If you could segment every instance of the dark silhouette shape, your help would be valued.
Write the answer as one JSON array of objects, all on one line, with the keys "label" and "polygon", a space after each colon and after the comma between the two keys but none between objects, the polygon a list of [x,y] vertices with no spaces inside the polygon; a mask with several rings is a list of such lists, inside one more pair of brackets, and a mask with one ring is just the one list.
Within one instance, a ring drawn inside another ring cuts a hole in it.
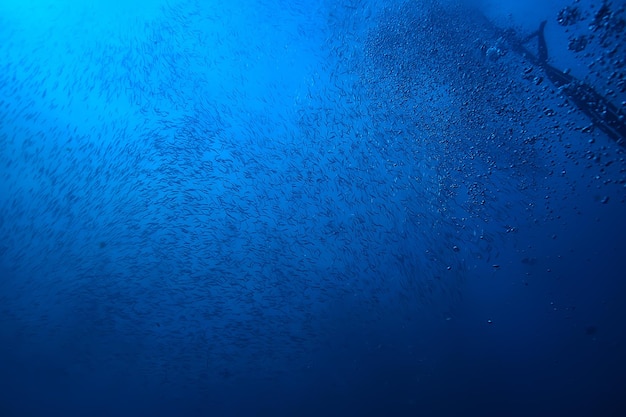
[{"label": "dark silhouette shape", "polygon": [[[503,30],[493,25],[489,20],[485,18],[487,22],[501,37],[507,41],[513,51],[528,59],[533,65],[541,67],[551,82],[574,104],[591,120],[594,126],[601,130],[622,147],[626,147],[626,116],[612,103],[589,85],[579,80],[573,76],[554,67],[548,63],[548,49],[544,34],[546,21],[541,22],[539,29],[535,32],[523,39],[519,39],[512,30]],[[534,37],[538,37],[537,55],[534,54],[523,45]]]},{"label": "dark silhouette shape", "polygon": [[548,51],[547,44],[545,40],[544,31],[547,21],[541,22],[539,30],[537,31],[538,37],[538,59],[541,66],[547,65],[548,55]]}]

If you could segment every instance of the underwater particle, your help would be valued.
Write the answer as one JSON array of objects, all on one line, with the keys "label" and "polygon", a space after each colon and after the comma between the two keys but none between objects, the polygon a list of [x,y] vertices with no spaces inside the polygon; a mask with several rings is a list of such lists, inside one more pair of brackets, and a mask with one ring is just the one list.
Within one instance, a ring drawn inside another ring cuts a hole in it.
[{"label": "underwater particle", "polygon": [[499,48],[495,47],[491,47],[487,49],[486,54],[487,59],[494,62],[498,60],[503,54],[501,50]]},{"label": "underwater particle", "polygon": [[506,231],[506,233],[512,233],[517,231],[517,228],[513,226],[505,225]]},{"label": "underwater particle", "polygon": [[524,264],[531,265],[535,265],[537,262],[537,258],[531,257],[525,257],[527,258],[523,258],[521,262]]},{"label": "underwater particle", "polygon": [[460,250],[458,246],[456,245],[455,244],[452,248],[454,252],[459,252]]},{"label": "underwater particle", "polygon": [[551,117],[555,115],[555,111],[553,109],[546,107],[543,111],[546,116]]},{"label": "underwater particle", "polygon": [[581,128],[581,132],[585,133],[589,133],[593,131],[594,128],[593,125],[589,125],[587,126],[583,126],[585,127]]},{"label": "underwater particle", "polygon": [[580,36],[569,38],[568,49],[575,52],[581,52],[587,47],[588,41],[587,37],[583,35]]},{"label": "underwater particle", "polygon": [[601,198],[600,203],[605,204],[607,204],[609,201],[609,196],[605,196]]},{"label": "underwater particle", "polygon": [[493,321],[490,319],[488,319],[487,322],[489,324],[493,324]]},{"label": "underwater particle", "polygon": [[579,8],[575,6],[568,6],[559,11],[557,17],[557,21],[559,25],[564,26],[569,26],[574,24],[581,20],[581,13]]}]

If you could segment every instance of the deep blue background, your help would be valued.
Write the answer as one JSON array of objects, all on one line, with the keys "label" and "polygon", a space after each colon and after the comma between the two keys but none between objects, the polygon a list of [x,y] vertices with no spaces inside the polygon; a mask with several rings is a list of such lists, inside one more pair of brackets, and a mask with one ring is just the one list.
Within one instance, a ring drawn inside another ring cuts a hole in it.
[{"label": "deep blue background", "polygon": [[[588,82],[623,108],[617,67],[611,59],[589,65],[614,48],[618,60],[624,57],[619,37],[593,38],[585,51],[576,55],[567,49],[568,37],[586,33],[600,2],[580,1],[581,21],[570,27],[559,26],[555,16],[569,3],[562,1],[501,2],[357,1],[189,1],[97,2],[0,0],[0,416],[554,416],[626,416],[625,300],[626,165],[623,149],[599,130],[581,132],[590,123],[522,58],[481,17],[526,36],[544,19],[552,64]],[[489,47],[500,49],[498,60],[484,56]],[[615,19],[626,17],[614,0]]]}]

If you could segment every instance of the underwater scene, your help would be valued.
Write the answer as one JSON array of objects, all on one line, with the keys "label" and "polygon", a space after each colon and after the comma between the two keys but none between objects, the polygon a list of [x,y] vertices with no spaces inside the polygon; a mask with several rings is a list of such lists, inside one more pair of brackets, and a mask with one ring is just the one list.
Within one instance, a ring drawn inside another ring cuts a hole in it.
[{"label": "underwater scene", "polygon": [[626,416],[626,155],[626,3],[622,0],[231,0],[91,0],[0,0],[0,417],[268,416],[275,417],[464,416],[495,417]]}]

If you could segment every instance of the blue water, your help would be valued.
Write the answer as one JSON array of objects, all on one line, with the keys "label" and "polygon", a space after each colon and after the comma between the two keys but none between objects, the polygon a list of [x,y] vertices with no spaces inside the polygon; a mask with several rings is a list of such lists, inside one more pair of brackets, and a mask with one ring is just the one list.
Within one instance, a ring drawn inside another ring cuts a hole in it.
[{"label": "blue water", "polygon": [[[140,1],[0,0],[0,416],[626,416],[626,295],[624,237],[626,230],[626,162],[625,147],[593,125],[527,58],[518,55],[496,27],[512,29],[523,38],[545,21],[551,64],[590,84],[624,112],[624,2],[613,1],[602,29],[589,28],[601,1],[382,1],[144,0]],[[580,8],[580,19],[568,26],[559,25],[557,15],[567,6]],[[575,53],[567,44],[581,34],[589,40],[585,50]],[[536,52],[535,38],[525,46]]]}]

